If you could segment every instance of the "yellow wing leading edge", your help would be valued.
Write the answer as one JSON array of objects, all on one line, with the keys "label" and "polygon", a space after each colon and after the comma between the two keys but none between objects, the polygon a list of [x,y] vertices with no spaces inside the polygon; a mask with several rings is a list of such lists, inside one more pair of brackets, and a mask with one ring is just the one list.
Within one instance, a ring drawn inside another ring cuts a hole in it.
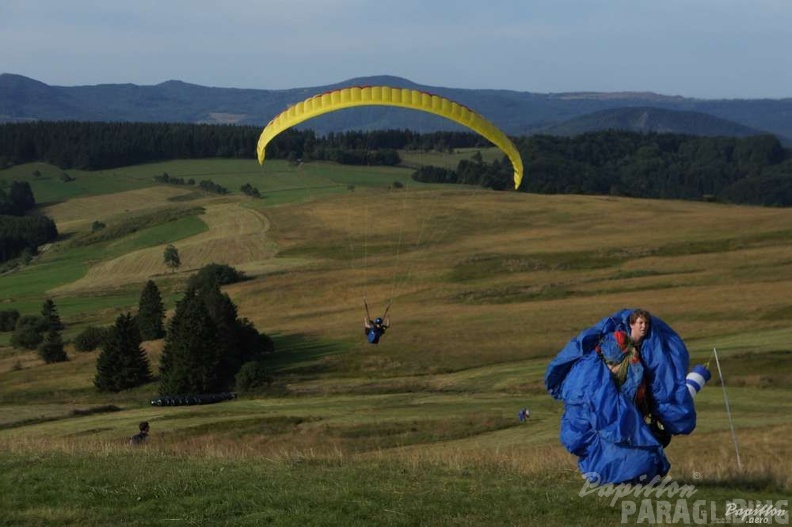
[{"label": "yellow wing leading edge", "polygon": [[339,110],[358,106],[377,105],[395,106],[428,112],[444,117],[463,125],[480,134],[504,152],[513,165],[515,189],[519,188],[523,175],[523,163],[518,150],[511,140],[498,128],[487,119],[464,106],[440,96],[412,89],[383,86],[367,86],[363,87],[350,87],[332,91],[317,95],[295,104],[272,119],[263,130],[258,140],[257,153],[259,163],[263,164],[265,157],[265,148],[270,141],[284,130],[317,116]]}]

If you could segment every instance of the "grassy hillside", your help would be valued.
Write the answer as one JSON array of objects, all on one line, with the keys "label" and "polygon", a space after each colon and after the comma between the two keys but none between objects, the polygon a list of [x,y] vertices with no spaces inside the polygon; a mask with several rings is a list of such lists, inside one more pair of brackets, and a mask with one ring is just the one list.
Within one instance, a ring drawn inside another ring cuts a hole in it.
[{"label": "grassy hillside", "polygon": [[[92,386],[97,352],[69,352],[70,362],[45,366],[34,353],[11,349],[0,333],[0,463],[6,475],[0,483],[0,505],[10,524],[42,525],[171,524],[290,525],[558,525],[621,524],[621,509],[605,497],[583,496],[574,460],[557,441],[562,406],[543,391],[543,374],[549,360],[575,333],[623,307],[644,307],[673,326],[687,342],[693,362],[707,362],[714,346],[719,350],[743,465],[738,468],[720,386],[714,381],[697,396],[698,428],[690,437],[676,437],[668,450],[674,480],[697,486],[696,499],[715,501],[722,516],[725,499],[779,500],[789,495],[792,452],[792,365],[792,210],[580,196],[545,196],[413,184],[407,170],[267,163],[262,171],[255,162],[209,161],[128,167],[110,174],[76,174],[76,182],[38,181],[33,192],[49,193],[47,211],[66,235],[24,270],[0,277],[1,308],[37,314],[45,297],[54,298],[71,337],[87,324],[110,324],[121,311],[134,310],[145,280],[155,279],[172,309],[189,274],[210,262],[227,263],[246,272],[252,279],[226,288],[242,315],[275,339],[277,351],[268,359],[275,381],[269,389],[212,406],[151,407],[155,384],[114,395],[99,394]],[[393,327],[377,347],[366,344],[361,331],[364,297],[377,314],[390,302]],[[166,172],[177,177],[209,178],[235,192],[225,198],[202,194],[192,188],[154,186],[150,176]],[[147,447],[131,451],[124,443],[142,419],[151,421],[152,437]],[[177,246],[184,266],[172,273],[161,262],[166,243]],[[100,220],[116,235],[97,240],[90,238],[91,223]],[[238,186],[248,182],[261,190],[263,200],[240,196]],[[0,179],[28,177],[33,166],[0,172]],[[162,341],[144,343],[154,366],[158,363]],[[514,414],[527,405],[532,417],[521,426]],[[67,194],[60,185],[84,184],[84,191]]]}]

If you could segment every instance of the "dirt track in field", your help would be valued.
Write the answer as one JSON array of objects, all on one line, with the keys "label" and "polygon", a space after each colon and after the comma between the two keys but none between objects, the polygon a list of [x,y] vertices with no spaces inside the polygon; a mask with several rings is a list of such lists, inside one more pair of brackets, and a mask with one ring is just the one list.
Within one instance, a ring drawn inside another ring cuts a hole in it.
[{"label": "dirt track in field", "polygon": [[[205,206],[206,213],[199,217],[208,226],[208,231],[175,243],[181,259],[181,266],[175,273],[190,273],[210,263],[228,264],[242,271],[249,271],[257,268],[274,256],[278,247],[267,235],[269,220],[259,212],[245,208],[235,202]],[[111,289],[131,283],[141,283],[156,276],[170,273],[163,260],[164,245],[136,251],[111,260],[101,262],[91,267],[82,279],[58,288],[52,292],[59,293]]]}]

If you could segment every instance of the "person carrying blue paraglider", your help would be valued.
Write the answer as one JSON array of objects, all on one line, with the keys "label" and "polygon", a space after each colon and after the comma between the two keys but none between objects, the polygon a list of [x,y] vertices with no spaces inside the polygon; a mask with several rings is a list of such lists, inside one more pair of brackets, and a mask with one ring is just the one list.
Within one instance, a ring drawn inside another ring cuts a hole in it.
[{"label": "person carrying blue paraglider", "polygon": [[660,319],[641,309],[625,309],[605,318],[570,341],[549,365],[545,377],[545,384],[551,396],[564,402],[565,408],[561,423],[560,440],[569,452],[577,456],[580,471],[589,481],[597,483],[648,482],[657,476],[665,476],[671,468],[664,451],[674,435],[691,433],[696,426],[696,414],[692,398],[709,377],[706,370],[697,369],[688,376],[689,357],[687,349],[679,335]]}]

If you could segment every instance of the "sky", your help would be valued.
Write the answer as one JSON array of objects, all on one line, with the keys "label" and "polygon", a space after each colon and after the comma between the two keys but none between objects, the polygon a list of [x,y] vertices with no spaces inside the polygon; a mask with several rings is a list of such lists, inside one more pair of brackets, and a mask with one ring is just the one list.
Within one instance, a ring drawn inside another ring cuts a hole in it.
[{"label": "sky", "polygon": [[227,88],[280,89],[322,86],[373,75],[395,75],[426,86],[475,89],[499,89],[541,93],[582,92],[648,92],[706,99],[792,98],[792,0],[131,0],[0,0],[0,72],[23,75],[51,85],[64,86],[127,83],[149,86],[170,80]]}]

